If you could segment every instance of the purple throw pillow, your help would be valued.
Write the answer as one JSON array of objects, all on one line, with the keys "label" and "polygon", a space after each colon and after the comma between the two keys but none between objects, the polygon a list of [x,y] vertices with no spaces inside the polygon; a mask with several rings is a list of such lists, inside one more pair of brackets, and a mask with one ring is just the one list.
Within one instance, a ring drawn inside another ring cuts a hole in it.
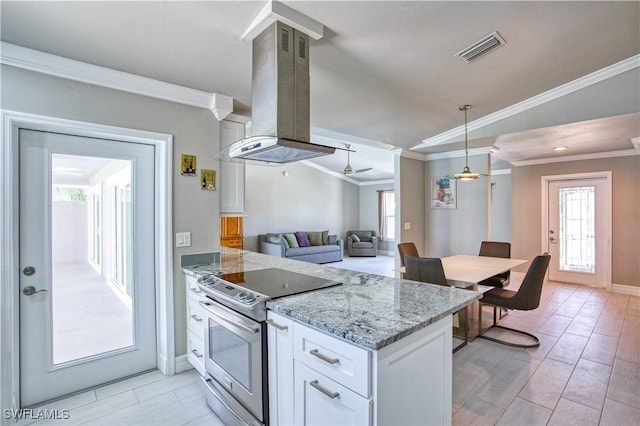
[{"label": "purple throw pillow", "polygon": [[307,233],[300,232],[296,232],[295,235],[297,240],[300,247],[307,247],[311,246]]}]

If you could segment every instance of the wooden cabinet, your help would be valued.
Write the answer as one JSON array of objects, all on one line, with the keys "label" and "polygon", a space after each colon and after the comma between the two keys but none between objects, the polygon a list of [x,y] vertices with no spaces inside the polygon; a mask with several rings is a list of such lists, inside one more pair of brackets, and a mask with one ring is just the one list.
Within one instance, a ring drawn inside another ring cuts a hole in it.
[{"label": "wooden cabinet", "polygon": [[[228,213],[243,214],[245,206],[244,192],[245,178],[245,167],[244,163],[224,161],[220,161],[220,213]],[[243,123],[222,120],[220,124],[220,150],[224,149],[234,142],[235,142],[245,137],[245,127]]]},{"label": "wooden cabinet", "polygon": [[309,326],[269,311],[267,320],[271,319],[268,335],[269,359],[270,421],[274,425],[295,424],[299,425],[318,424],[365,425],[388,424],[451,424],[452,384],[452,320],[450,315],[377,351],[368,350]]},{"label": "wooden cabinet", "polygon": [[205,374],[204,355],[204,335],[205,331],[204,316],[204,308],[198,303],[206,298],[198,286],[196,278],[186,275],[186,288],[187,336],[187,359],[201,374]]},{"label": "wooden cabinet", "polygon": [[243,217],[220,217],[220,246],[230,247],[238,249],[243,249]]}]

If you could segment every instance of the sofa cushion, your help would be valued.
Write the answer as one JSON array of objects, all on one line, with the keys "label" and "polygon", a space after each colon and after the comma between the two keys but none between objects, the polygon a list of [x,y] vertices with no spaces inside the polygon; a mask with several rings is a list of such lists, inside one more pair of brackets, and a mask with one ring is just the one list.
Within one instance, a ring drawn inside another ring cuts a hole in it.
[{"label": "sofa cushion", "polygon": [[327,245],[336,245],[338,240],[337,235],[328,235],[327,241]]},{"label": "sofa cushion", "polygon": [[305,247],[291,248],[287,249],[286,254],[287,257],[293,257],[301,255],[305,255],[319,253],[323,253],[335,251],[339,251],[341,246],[337,245],[329,245],[315,246]]},{"label": "sofa cushion", "polygon": [[323,245],[323,239],[322,232],[309,232],[308,235],[310,243],[312,246],[316,246]]},{"label": "sofa cushion", "polygon": [[370,249],[373,247],[373,242],[369,241],[370,242],[356,242],[352,243],[352,248],[361,249],[365,248]]},{"label": "sofa cushion", "polygon": [[359,243],[361,241],[358,235],[356,234],[351,234],[350,236],[351,240],[355,243]]},{"label": "sofa cushion", "polygon": [[295,248],[299,247],[299,245],[297,241],[297,239],[294,233],[286,233],[282,235],[287,242],[289,247],[291,248]]},{"label": "sofa cushion", "polygon": [[311,245],[310,241],[309,240],[308,234],[304,232],[295,232],[295,235],[298,242],[299,247],[310,247]]},{"label": "sofa cushion", "polygon": [[329,233],[329,232],[327,229],[326,231],[322,231],[322,244],[326,245],[330,244],[328,239]]},{"label": "sofa cushion", "polygon": [[360,241],[371,241],[371,238],[373,235],[372,231],[356,231],[352,233],[352,235],[356,235],[358,236]]}]

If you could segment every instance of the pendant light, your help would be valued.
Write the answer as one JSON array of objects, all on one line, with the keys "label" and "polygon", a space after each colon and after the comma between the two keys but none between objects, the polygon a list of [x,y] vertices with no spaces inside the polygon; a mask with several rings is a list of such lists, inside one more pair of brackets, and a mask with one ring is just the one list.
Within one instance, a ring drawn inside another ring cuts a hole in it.
[{"label": "pendant light", "polygon": [[452,175],[453,178],[458,180],[465,181],[474,180],[479,178],[480,174],[471,172],[468,165],[468,146],[467,123],[467,112],[471,107],[471,105],[464,105],[459,107],[459,111],[464,111],[465,120],[464,122],[465,126],[464,130],[465,138],[465,166],[462,172]]}]

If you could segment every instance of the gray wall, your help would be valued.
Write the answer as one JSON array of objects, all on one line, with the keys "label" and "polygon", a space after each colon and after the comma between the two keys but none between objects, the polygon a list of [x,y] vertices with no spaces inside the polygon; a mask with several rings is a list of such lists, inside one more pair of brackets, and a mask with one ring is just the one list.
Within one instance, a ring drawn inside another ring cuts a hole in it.
[{"label": "gray wall", "polygon": [[218,163],[214,160],[219,144],[219,123],[210,111],[202,109],[58,78],[2,65],[1,105],[3,109],[40,115],[169,134],[173,134],[173,224],[174,232],[192,231],[192,247],[174,249],[174,292],[176,355],[186,354],[185,288],[184,278],[179,266],[180,255],[188,253],[210,252],[219,247],[218,205],[218,191],[200,191],[198,178],[181,176],[179,170],[181,153],[197,155],[197,168],[218,169]]},{"label": "gray wall", "polygon": [[[396,179],[400,181],[396,186],[396,199],[399,204],[399,223],[397,228],[400,228],[399,237],[395,243],[408,242],[414,242],[419,252],[422,256],[426,256],[428,236],[426,229],[427,222],[425,220],[425,206],[428,206],[428,201],[425,197],[425,171],[426,163],[420,160],[401,157],[397,160]],[[407,222],[411,223],[411,229],[405,230],[403,224]]]},{"label": "gray wall", "polygon": [[489,239],[495,241],[511,241],[511,199],[512,195],[511,180],[511,174],[492,175],[491,180],[493,183],[491,192],[492,202],[492,225],[491,234]]},{"label": "gray wall", "polygon": [[[482,240],[488,239],[488,188],[489,182],[486,177],[471,181],[456,181],[457,205],[455,209],[431,209],[431,179],[444,176],[461,171],[465,164],[464,158],[453,158],[426,162],[425,175],[425,197],[427,201],[425,208],[426,236],[426,249],[425,256],[441,257],[457,254],[477,254]],[[487,173],[488,163],[486,155],[469,156],[469,166],[472,171],[479,173]]]},{"label": "gray wall", "polygon": [[[568,162],[512,168],[512,229],[513,239],[512,256],[516,258],[530,259],[541,253],[541,180],[541,176],[601,171],[612,171],[613,206],[612,211],[612,283],[636,287],[640,287],[640,202],[640,156],[614,158]],[[516,269],[525,272],[526,264]]]},{"label": "gray wall", "polygon": [[[331,234],[335,234],[344,239],[347,230],[358,228],[359,206],[359,193],[358,186],[332,176],[300,163],[290,163],[278,167],[246,165],[245,174],[245,195],[244,248],[253,251],[258,251],[257,235],[272,232],[318,231],[329,230]],[[286,170],[290,176],[282,175]]]},{"label": "gray wall", "polygon": [[[379,194],[378,191],[387,190],[394,191],[394,186],[393,182],[388,184],[372,185],[364,185],[359,187],[360,202],[359,209],[359,224],[356,229],[363,230],[372,230],[377,231],[379,226],[378,211]],[[384,241],[380,240],[378,246],[378,250],[381,251],[393,252],[395,249],[395,241]]]}]

